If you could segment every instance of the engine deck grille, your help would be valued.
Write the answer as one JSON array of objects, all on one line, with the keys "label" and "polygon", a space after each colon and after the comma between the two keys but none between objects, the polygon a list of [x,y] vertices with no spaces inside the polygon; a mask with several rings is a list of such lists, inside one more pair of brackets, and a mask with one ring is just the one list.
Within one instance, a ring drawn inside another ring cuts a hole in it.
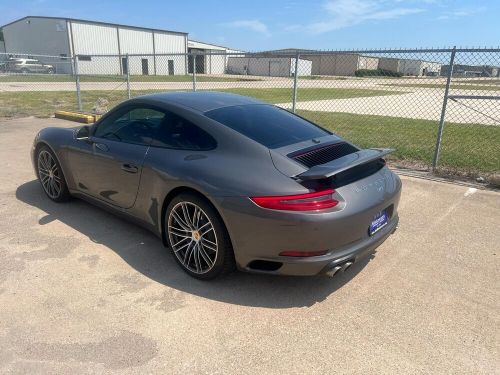
[{"label": "engine deck grille", "polygon": [[324,164],[349,154],[359,151],[356,147],[344,142],[337,143],[326,145],[316,148],[297,151],[293,153],[287,155],[287,156],[304,165],[310,168],[316,165]]}]

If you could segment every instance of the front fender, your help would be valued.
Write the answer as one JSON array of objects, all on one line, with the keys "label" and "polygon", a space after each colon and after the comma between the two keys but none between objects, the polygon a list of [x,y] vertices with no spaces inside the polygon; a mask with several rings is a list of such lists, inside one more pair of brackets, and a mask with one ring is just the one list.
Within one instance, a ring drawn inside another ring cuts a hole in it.
[{"label": "front fender", "polygon": [[67,149],[76,142],[74,135],[77,128],[61,128],[49,127],[41,130],[35,137],[31,151],[31,159],[35,171],[35,175],[38,177],[36,158],[36,152],[42,145],[47,146],[55,155],[60,165],[66,180],[67,185],[71,189],[74,185],[74,181],[67,159]]}]

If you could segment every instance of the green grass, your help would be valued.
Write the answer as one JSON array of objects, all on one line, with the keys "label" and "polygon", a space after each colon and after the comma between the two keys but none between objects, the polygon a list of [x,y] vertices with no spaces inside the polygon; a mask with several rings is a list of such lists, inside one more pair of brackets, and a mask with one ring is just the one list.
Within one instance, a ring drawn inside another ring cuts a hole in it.
[{"label": "green grass", "polygon": [[500,78],[494,78],[490,79],[486,78],[485,79],[479,78],[475,79],[463,79],[455,80],[455,82],[465,83],[484,84],[489,84],[500,85]]},{"label": "green grass", "polygon": [[393,80],[414,80],[421,79],[421,77],[413,76],[404,76],[400,77],[392,76],[386,76],[383,75],[379,76],[374,76],[354,77],[358,79],[362,79],[366,80],[377,79],[382,80],[386,79]]},{"label": "green grass", "polygon": [[[468,85],[462,84],[456,84],[452,82],[451,89],[475,90],[494,91],[500,91],[500,87],[496,87],[492,85],[482,85],[472,84]],[[410,88],[437,88],[444,89],[446,84],[441,84],[411,83],[406,84],[383,84],[383,86]]]},{"label": "green grass", "polygon": [[301,80],[346,80],[348,79],[352,77],[336,76],[326,76],[316,75],[312,75],[310,76],[298,76],[298,79]]},{"label": "green grass", "polygon": [[[193,75],[157,75],[159,76],[151,75],[146,76],[144,75],[136,75],[131,77],[131,82],[193,82]],[[210,76],[208,75],[196,75],[196,82],[234,82],[257,81],[261,81],[261,79],[255,78],[251,78],[243,76],[233,77]]]},{"label": "green grass", "polygon": [[[297,100],[299,102],[332,99],[344,99],[362,97],[367,97],[393,95],[403,94],[401,92],[382,90],[365,89],[343,88],[299,88]],[[229,89],[217,90],[220,91],[234,93],[242,95],[249,96],[274,104],[279,103],[285,103],[292,102],[292,88],[235,88],[233,89]]]},{"label": "green grass", "polygon": [[[29,92],[0,92],[0,117],[21,117],[30,116],[49,117],[57,110],[77,110],[76,95],[75,91],[31,91]],[[389,95],[397,92],[378,90],[334,88],[328,89],[305,88],[300,91],[299,101],[311,100],[349,98],[368,96]],[[292,101],[291,88],[256,89],[236,88],[219,90],[254,97],[272,103],[283,103]],[[110,102],[109,109],[127,98],[125,89],[118,90],[94,90],[82,91],[82,102],[83,110],[90,112],[95,104],[98,98],[105,98]],[[167,90],[132,90],[132,97],[156,92],[163,92]]]},{"label": "green grass", "polygon": [[[38,92],[33,91],[29,92],[0,92],[0,117],[23,117],[27,116],[48,117],[53,115],[56,110],[77,110],[77,104],[76,93],[73,91],[48,91]],[[90,112],[99,97],[105,98],[110,102],[109,109],[127,98],[124,90],[118,91],[82,91],[82,100],[83,110]],[[146,91],[134,91],[134,95],[147,94],[150,90]]]},{"label": "green grass", "polygon": [[[400,160],[415,161],[430,165],[432,161],[438,126],[437,121],[370,115],[364,115],[344,113],[334,113],[310,111],[299,111],[299,114],[323,126],[362,147],[387,147],[396,149],[393,157]],[[443,140],[440,159],[440,166],[463,172],[484,172],[488,173],[500,171],[500,127],[475,124],[446,123],[443,134]]]},{"label": "green grass", "polygon": [[[397,149],[393,157],[400,160],[414,161],[430,165],[432,160],[438,125],[437,121],[370,115],[308,111],[298,111],[301,115],[329,129],[362,147],[388,147]],[[488,173],[500,171],[500,126],[490,126],[475,124],[446,123],[444,130],[440,166],[463,172],[483,172]],[[34,116],[45,117],[52,116],[55,110],[76,110],[76,93],[72,91],[47,92],[0,92],[0,117],[15,117]],[[375,90],[335,89],[325,89],[305,88],[300,91],[299,101],[379,95],[381,93],[388,95],[393,93]],[[242,89],[228,89],[223,91],[252,96],[273,103],[291,102],[290,89]],[[126,99],[126,91],[82,91],[82,102],[84,111],[91,111],[98,98],[106,98],[109,102],[109,109]],[[155,92],[155,90],[132,91],[134,96]]]},{"label": "green grass", "polygon": [[[19,74],[15,75],[0,75],[0,82],[75,82],[75,77],[68,75],[50,75],[46,74],[42,75],[28,75]],[[130,78],[132,82],[192,82],[193,78],[192,75],[132,75]],[[79,77],[81,82],[125,82],[125,76],[117,75],[83,75]],[[241,77],[224,77],[200,75],[195,78],[199,82],[230,82],[253,81],[260,81],[260,79]]]},{"label": "green grass", "polygon": [[[0,75],[0,82],[75,82],[75,77],[70,75],[34,75],[14,74],[12,75]],[[115,75],[108,75],[104,76],[81,76],[80,81],[83,82],[117,82],[124,81],[124,77]]]}]

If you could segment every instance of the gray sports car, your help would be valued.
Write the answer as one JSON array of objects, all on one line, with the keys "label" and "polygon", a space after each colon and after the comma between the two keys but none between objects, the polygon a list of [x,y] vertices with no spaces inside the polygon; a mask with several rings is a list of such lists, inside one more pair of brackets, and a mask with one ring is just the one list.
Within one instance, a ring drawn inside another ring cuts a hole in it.
[{"label": "gray sports car", "polygon": [[386,167],[384,157],[391,149],[361,149],[309,121],[278,107],[243,96],[213,92],[157,93],[135,98],[118,105],[93,125],[74,128],[45,128],[36,136],[32,150],[32,158],[37,176],[47,196],[55,202],[63,202],[74,195],[129,218],[154,232],[171,251],[179,265],[189,274],[199,279],[210,279],[235,269],[272,274],[300,275],[333,274],[345,269],[362,256],[374,250],[395,230],[398,222],[397,208],[401,189],[400,179]]}]

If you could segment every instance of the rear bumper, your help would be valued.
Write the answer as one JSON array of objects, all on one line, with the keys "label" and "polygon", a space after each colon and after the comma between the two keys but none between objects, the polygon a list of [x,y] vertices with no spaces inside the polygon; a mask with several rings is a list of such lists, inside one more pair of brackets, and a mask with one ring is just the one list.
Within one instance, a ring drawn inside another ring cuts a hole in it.
[{"label": "rear bumper", "polygon": [[388,225],[373,236],[367,239],[348,247],[345,255],[333,259],[318,273],[327,273],[333,271],[338,265],[346,262],[350,262],[354,263],[374,252],[376,248],[380,246],[388,237],[396,231],[399,222],[399,218],[397,215]]},{"label": "rear bumper", "polygon": [[[310,213],[294,213],[264,209],[257,206],[247,198],[225,198],[218,201],[219,207],[232,241],[237,265],[242,270],[250,272],[264,272],[270,274],[293,275],[314,275],[324,273],[339,264],[347,261],[354,262],[381,245],[396,228],[399,220],[397,212],[401,190],[401,180],[387,168],[374,175],[336,190],[345,200],[342,209],[329,211]],[[368,235],[368,228],[375,215],[385,208],[388,212],[389,218],[387,225],[372,236]],[[288,257],[278,255],[284,251],[326,251],[326,255],[309,257]]]},{"label": "rear bumper", "polygon": [[399,218],[396,216],[382,229],[373,236],[356,242],[335,250],[323,256],[319,256],[307,258],[295,258],[283,257],[268,259],[268,261],[278,261],[283,264],[275,271],[262,271],[257,269],[253,269],[247,266],[241,269],[248,272],[267,273],[272,273],[280,275],[311,276],[321,274],[325,274],[332,270],[337,266],[347,262],[354,263],[374,252],[397,228]]}]

